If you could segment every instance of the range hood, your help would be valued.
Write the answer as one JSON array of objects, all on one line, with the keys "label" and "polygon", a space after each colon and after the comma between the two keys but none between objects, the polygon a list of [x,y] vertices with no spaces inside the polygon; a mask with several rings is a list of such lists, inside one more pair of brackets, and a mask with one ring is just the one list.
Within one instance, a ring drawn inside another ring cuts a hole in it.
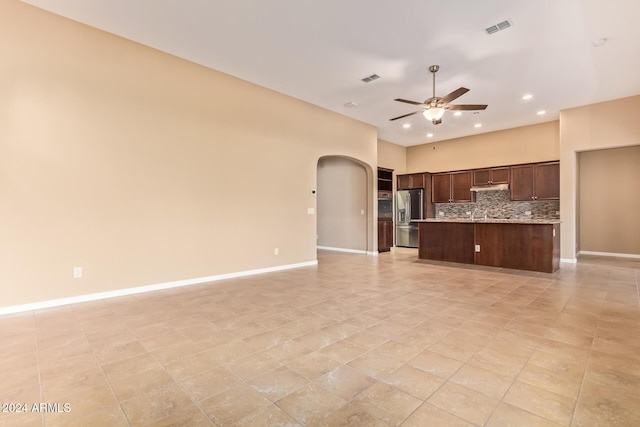
[{"label": "range hood", "polygon": [[509,185],[507,184],[491,184],[493,185],[479,186],[474,186],[470,188],[470,191],[474,192],[485,191],[504,191],[509,190]]}]

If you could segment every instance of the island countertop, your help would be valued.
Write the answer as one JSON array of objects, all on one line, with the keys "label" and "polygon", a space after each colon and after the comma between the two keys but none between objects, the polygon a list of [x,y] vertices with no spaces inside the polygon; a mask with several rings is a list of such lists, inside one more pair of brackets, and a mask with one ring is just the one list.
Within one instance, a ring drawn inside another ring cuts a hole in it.
[{"label": "island countertop", "polygon": [[559,224],[562,222],[558,219],[512,219],[490,218],[485,219],[483,218],[474,219],[466,218],[426,218],[428,219],[416,220],[412,220],[412,222],[421,223],[419,222],[428,223],[472,223],[476,224],[480,223],[501,224],[499,223],[510,224]]}]

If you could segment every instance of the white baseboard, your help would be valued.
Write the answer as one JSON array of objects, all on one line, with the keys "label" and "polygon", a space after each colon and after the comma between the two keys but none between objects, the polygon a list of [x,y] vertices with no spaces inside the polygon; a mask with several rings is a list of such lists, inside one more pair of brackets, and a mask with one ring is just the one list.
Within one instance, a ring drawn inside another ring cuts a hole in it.
[{"label": "white baseboard", "polygon": [[317,266],[318,260],[305,262],[244,271],[175,281],[117,290],[76,296],[39,302],[5,307],[0,307],[0,315],[10,314],[71,304],[86,302],[123,296],[166,289],[199,284],[233,278],[237,278],[242,277],[297,268],[312,266]]},{"label": "white baseboard", "polygon": [[589,251],[580,251],[577,256],[582,255],[592,255],[597,256],[614,257],[627,258],[640,259],[640,255],[636,254],[614,253],[605,252]]},{"label": "white baseboard", "polygon": [[561,258],[560,261],[562,263],[568,263],[575,264],[577,263],[577,259],[575,258],[567,259]]},{"label": "white baseboard", "polygon": [[344,248],[331,247],[321,246],[317,246],[317,249],[341,252],[360,254],[369,255],[373,254],[374,253],[370,252],[363,250],[348,249]]}]

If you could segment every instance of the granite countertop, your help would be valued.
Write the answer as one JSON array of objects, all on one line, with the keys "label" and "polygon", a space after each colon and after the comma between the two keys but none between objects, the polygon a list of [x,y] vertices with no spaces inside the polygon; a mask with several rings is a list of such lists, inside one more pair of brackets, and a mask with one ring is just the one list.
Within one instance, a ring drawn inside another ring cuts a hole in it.
[{"label": "granite countertop", "polygon": [[558,219],[533,219],[529,220],[525,219],[510,219],[488,218],[487,219],[481,218],[476,219],[464,218],[428,218],[421,220],[414,220],[411,222],[442,222],[465,223],[498,223],[521,224],[558,224],[562,222]]}]

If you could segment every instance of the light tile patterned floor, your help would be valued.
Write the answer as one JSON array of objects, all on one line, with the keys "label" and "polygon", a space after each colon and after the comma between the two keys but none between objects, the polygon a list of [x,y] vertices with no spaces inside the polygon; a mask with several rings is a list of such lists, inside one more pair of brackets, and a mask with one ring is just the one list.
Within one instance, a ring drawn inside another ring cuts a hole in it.
[{"label": "light tile patterned floor", "polygon": [[[320,251],[319,266],[275,273],[0,317],[0,400],[8,411],[9,404],[28,403],[28,413],[0,413],[0,426],[83,426],[430,426],[583,426],[640,425],[640,312],[638,296],[640,261],[585,258],[576,265],[565,265],[554,275],[418,261],[415,251],[399,249],[376,257]],[[42,402],[70,405],[70,412],[31,412],[31,404]]]}]

